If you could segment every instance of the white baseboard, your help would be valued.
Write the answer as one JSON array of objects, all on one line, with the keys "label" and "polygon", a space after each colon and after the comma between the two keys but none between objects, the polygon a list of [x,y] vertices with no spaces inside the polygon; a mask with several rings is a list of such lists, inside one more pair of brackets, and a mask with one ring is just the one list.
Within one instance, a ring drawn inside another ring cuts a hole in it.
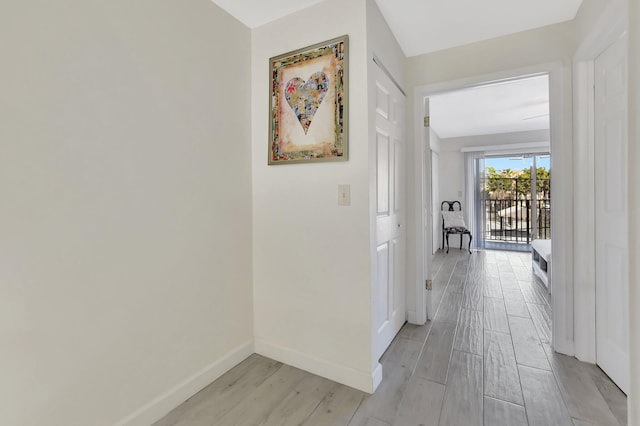
[{"label": "white baseboard", "polygon": [[373,393],[382,380],[382,368],[379,363],[375,371],[369,373],[329,362],[325,360],[314,357],[310,355],[276,345],[256,338],[255,343],[255,352],[264,356],[334,381],[357,389],[369,393]]},{"label": "white baseboard", "polygon": [[202,370],[185,380],[116,423],[115,426],[147,426],[155,422],[160,419],[183,402],[198,392],[245,359],[254,353],[253,340],[251,340],[234,349]]},{"label": "white baseboard", "polygon": [[383,368],[382,366],[379,362],[376,368],[373,373],[373,385],[374,393],[375,391],[382,381],[383,377]]},{"label": "white baseboard", "polygon": [[411,324],[418,324],[417,319],[417,315],[415,310],[408,310],[407,313],[407,321]]}]

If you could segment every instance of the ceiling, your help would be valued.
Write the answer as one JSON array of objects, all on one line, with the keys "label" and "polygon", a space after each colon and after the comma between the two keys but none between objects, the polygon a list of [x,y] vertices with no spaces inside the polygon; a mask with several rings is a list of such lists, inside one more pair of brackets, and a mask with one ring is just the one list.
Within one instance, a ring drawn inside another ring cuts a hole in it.
[{"label": "ceiling", "polygon": [[211,0],[216,4],[250,28],[255,28],[290,14],[306,8],[324,0]]},{"label": "ceiling", "polygon": [[583,0],[444,0],[375,0],[407,57],[409,57],[519,32],[574,19]]},{"label": "ceiling", "polygon": [[[574,19],[583,0],[375,0],[406,56],[410,57]],[[467,89],[431,97],[431,125],[441,138],[446,138],[545,129],[549,128],[548,103],[548,84],[545,77],[526,81],[515,81]],[[255,28],[323,1],[316,0],[211,0],[248,27]]]},{"label": "ceiling", "polygon": [[487,85],[463,89],[429,97],[429,111],[431,127],[441,139],[448,138],[549,129],[549,92],[548,77],[544,75],[530,78],[501,82]]},{"label": "ceiling", "polygon": [[[375,0],[406,56],[410,57],[527,30],[574,19],[582,0],[396,0]],[[321,0],[211,0],[249,27],[254,28],[323,1]]]}]

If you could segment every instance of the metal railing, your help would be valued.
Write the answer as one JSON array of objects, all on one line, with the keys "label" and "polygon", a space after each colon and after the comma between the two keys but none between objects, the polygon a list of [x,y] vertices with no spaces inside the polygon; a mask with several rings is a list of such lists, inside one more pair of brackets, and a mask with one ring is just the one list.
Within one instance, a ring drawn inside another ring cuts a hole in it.
[{"label": "metal railing", "polygon": [[[481,205],[483,217],[484,231],[482,236],[485,241],[496,241],[523,244],[529,244],[534,239],[546,239],[551,238],[550,198],[548,181],[539,182],[538,188],[543,188],[547,190],[538,193],[536,203],[531,198],[531,181],[515,178],[503,178],[499,179],[493,178],[490,183],[488,178],[483,183],[481,195]],[[536,212],[535,217],[533,211],[535,207]],[[534,227],[534,216],[536,221]]]},{"label": "metal railing", "polygon": [[534,229],[533,225],[532,200],[524,199],[517,200],[509,199],[483,199],[484,222],[485,226],[484,239],[488,241],[502,241],[529,244],[532,240],[537,238],[546,239],[551,238],[550,213],[549,199],[538,199],[536,203],[537,213],[537,220],[536,235],[533,234]]}]

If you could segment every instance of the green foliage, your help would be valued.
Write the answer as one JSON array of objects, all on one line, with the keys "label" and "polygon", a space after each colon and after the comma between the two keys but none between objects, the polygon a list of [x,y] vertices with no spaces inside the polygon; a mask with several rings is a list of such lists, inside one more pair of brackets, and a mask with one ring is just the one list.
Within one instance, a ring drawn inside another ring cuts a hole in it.
[{"label": "green foliage", "polygon": [[[504,169],[500,171],[496,171],[494,167],[490,166],[485,168],[485,181],[483,190],[487,198],[502,199],[531,198],[531,169],[521,170]],[[536,171],[536,181],[538,198],[548,199],[550,196],[550,171],[544,168],[540,167]]]}]

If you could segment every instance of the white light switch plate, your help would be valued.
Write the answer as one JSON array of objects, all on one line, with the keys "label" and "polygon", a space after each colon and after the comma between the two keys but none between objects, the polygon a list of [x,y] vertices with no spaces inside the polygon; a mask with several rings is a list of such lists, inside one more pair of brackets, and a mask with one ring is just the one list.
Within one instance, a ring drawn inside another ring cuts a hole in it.
[{"label": "white light switch plate", "polygon": [[343,206],[350,206],[350,185],[348,184],[341,184],[339,185],[338,186],[338,205]]}]

